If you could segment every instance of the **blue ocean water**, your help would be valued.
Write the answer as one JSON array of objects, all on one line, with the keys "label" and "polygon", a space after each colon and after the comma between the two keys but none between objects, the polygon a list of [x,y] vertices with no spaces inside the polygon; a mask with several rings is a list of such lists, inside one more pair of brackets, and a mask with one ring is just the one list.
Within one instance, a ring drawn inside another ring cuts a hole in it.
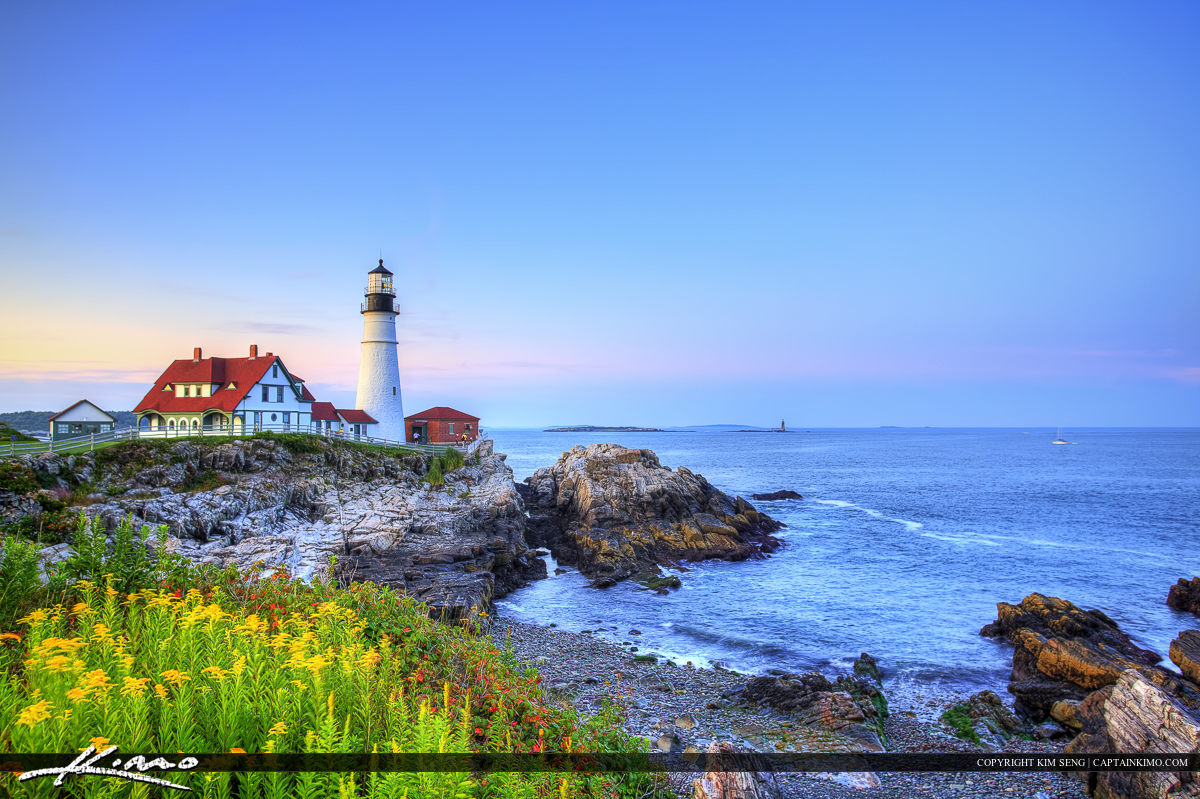
[{"label": "blue ocean water", "polygon": [[788,526],[779,533],[786,545],[769,559],[736,563],[714,562],[690,565],[681,589],[662,596],[627,583],[605,590],[594,589],[574,570],[519,590],[499,603],[504,616],[574,630],[598,630],[620,641],[700,665],[716,660],[742,671],[845,667],[863,650],[872,654],[894,678],[957,689],[1003,689],[1011,663],[1011,646],[980,637],[977,630],[996,617],[995,604],[1040,592],[1104,611],[1140,644],[1163,654],[1180,629],[1200,627],[1200,620],[1165,606],[1166,591],[1179,578],[1200,575],[1200,430],[1068,430],[1069,446],[1053,445],[1054,431],[1030,429],[821,429],[786,433],[550,433],[528,430],[490,430],[519,481],[575,445],[607,441],[655,450],[664,466],[690,468],[732,496],[792,488],[805,499],[753,503]]}]

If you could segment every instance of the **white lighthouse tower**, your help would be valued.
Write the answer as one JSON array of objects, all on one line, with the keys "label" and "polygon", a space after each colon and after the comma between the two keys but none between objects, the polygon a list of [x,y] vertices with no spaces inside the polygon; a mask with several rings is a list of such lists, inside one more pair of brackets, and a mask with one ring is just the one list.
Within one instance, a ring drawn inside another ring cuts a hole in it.
[{"label": "white lighthouse tower", "polygon": [[396,329],[395,293],[393,282],[393,273],[386,269],[381,258],[378,267],[370,271],[361,310],[364,318],[364,330],[356,402],[356,407],[366,412],[379,423],[371,434],[384,438],[401,441],[405,439],[404,417],[399,375]]}]

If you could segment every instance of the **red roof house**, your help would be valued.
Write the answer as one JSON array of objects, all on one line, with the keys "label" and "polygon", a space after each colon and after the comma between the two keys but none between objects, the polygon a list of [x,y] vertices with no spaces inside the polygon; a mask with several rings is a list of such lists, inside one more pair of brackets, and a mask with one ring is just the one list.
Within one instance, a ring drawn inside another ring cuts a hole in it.
[{"label": "red roof house", "polygon": [[479,435],[479,418],[445,406],[438,406],[405,417],[406,441],[435,444],[460,444],[476,440]]}]

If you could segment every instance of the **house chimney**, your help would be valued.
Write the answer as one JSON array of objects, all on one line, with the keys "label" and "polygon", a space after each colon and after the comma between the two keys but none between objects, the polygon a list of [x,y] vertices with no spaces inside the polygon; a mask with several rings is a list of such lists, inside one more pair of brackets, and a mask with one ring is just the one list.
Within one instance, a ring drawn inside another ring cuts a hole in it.
[{"label": "house chimney", "polygon": [[193,362],[200,362],[202,354],[202,349],[199,347],[195,347],[193,353]]},{"label": "house chimney", "polygon": [[249,359],[252,360],[256,359],[258,354],[258,348],[256,344],[252,344],[249,348]]}]

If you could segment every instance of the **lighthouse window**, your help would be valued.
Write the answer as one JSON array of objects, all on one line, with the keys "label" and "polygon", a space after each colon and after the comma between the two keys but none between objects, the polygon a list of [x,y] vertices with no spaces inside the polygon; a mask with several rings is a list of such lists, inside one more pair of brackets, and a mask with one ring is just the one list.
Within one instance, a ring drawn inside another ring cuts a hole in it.
[{"label": "lighthouse window", "polygon": [[393,396],[395,396],[397,392],[397,391],[396,387],[392,386]]}]

